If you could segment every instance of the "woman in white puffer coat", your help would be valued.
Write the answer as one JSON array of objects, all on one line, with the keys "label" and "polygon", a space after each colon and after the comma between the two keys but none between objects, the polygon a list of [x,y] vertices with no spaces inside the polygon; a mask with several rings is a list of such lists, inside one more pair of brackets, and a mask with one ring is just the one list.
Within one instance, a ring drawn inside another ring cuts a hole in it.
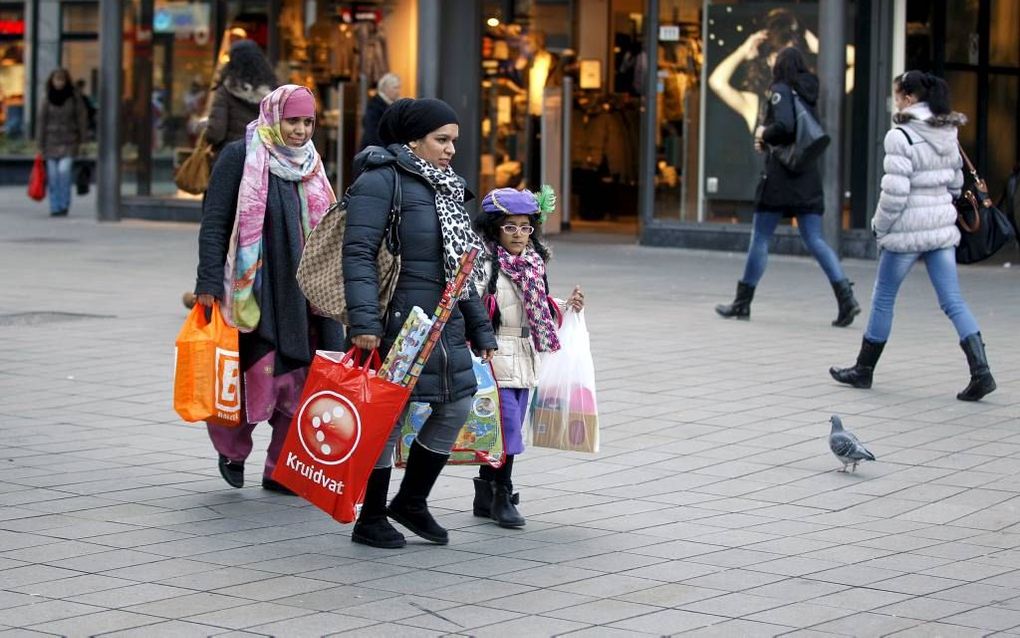
[{"label": "woman in white puffer coat", "polygon": [[957,211],[952,201],[959,196],[963,185],[962,160],[958,143],[958,127],[966,123],[966,117],[950,109],[948,86],[941,78],[916,70],[900,75],[894,82],[894,100],[898,111],[893,119],[896,126],[886,134],[884,142],[885,157],[880,199],[871,225],[880,249],[879,262],[870,315],[856,364],[848,368],[830,368],[830,374],[838,381],[859,388],[871,388],[874,368],[891,333],[894,305],[899,287],[916,261],[923,260],[942,309],[954,324],[970,368],[970,384],[956,396],[962,401],[977,401],[997,388],[990,372],[979,328],[960,291],[955,259],[955,246],[959,244],[960,234],[956,226]]}]

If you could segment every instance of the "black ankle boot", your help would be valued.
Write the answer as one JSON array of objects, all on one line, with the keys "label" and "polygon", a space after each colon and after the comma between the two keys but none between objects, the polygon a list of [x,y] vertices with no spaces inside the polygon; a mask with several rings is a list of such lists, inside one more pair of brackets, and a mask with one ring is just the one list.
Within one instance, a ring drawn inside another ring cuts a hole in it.
[{"label": "black ankle boot", "polygon": [[357,543],[382,548],[399,548],[406,545],[406,541],[403,535],[390,524],[386,515],[386,499],[391,473],[391,467],[373,469],[369,479],[364,500],[360,514],[352,531],[351,541]]},{"label": "black ankle boot", "polygon": [[519,494],[514,493],[512,482],[513,455],[507,455],[506,459],[501,467],[495,470],[495,476],[492,482],[493,495],[491,509],[491,517],[500,527],[509,528],[516,528],[525,526],[525,519],[519,512],[516,507],[519,502]]},{"label": "black ankle boot", "polygon": [[832,325],[838,327],[845,327],[851,325],[856,315],[860,314],[861,310],[859,305],[853,294],[852,283],[847,279],[831,283],[838,305],[838,315],[836,319],[832,321]]},{"label": "black ankle boot", "polygon": [[961,392],[956,395],[958,399],[964,401],[977,401],[998,388],[990,372],[984,347],[980,332],[970,335],[959,343],[965,353],[969,366],[971,377],[968,386]]},{"label": "black ankle boot", "polygon": [[754,295],[755,287],[743,282],[738,282],[736,296],[732,304],[726,305],[719,304],[715,307],[715,311],[721,316],[725,318],[734,318],[745,320],[749,320],[750,316],[750,305]]},{"label": "black ankle boot", "polygon": [[885,342],[872,342],[863,337],[861,347],[855,366],[848,368],[841,368],[831,367],[829,371],[831,376],[839,382],[850,385],[856,388],[867,389],[872,386],[874,368],[885,346]]},{"label": "black ankle boot", "polygon": [[403,479],[399,490],[387,509],[388,516],[417,535],[437,544],[447,544],[449,540],[447,531],[436,522],[429,511],[426,500],[449,457],[426,449],[415,440],[410,449]]},{"label": "black ankle boot", "polygon": [[477,517],[490,518],[493,499],[493,485],[492,481],[476,476],[473,480],[475,495],[473,503],[473,515]]}]

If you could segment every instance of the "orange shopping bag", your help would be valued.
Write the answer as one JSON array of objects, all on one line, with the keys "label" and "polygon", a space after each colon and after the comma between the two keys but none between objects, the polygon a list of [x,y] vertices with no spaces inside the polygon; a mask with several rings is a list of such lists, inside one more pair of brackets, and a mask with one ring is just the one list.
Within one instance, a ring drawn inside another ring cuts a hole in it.
[{"label": "orange shopping bag", "polygon": [[225,426],[239,426],[241,421],[240,365],[238,347],[238,331],[225,323],[218,304],[213,304],[210,318],[206,319],[204,306],[196,303],[177,336],[175,347],[174,396],[174,409],[184,420],[189,422],[206,421]]},{"label": "orange shopping bag", "polygon": [[309,370],[298,409],[294,416],[271,479],[286,486],[342,523],[352,522],[363,499],[369,476],[410,395],[411,389],[378,377],[370,366],[379,364],[379,352],[373,351],[360,366],[352,356],[357,350],[353,349],[346,353],[317,351]]}]

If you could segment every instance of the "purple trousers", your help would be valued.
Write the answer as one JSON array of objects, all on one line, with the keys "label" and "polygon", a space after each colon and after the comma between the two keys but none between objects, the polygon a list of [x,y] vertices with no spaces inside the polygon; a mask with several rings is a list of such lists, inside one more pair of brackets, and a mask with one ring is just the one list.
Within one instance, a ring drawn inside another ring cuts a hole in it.
[{"label": "purple trousers", "polygon": [[505,453],[509,455],[517,455],[523,453],[525,448],[523,437],[523,425],[528,406],[530,390],[526,388],[501,388],[499,391],[501,419],[504,438]]},{"label": "purple trousers", "polygon": [[241,379],[242,415],[243,424],[234,428],[207,423],[207,430],[216,451],[231,461],[244,462],[251,452],[253,445],[252,433],[257,422],[268,421],[272,428],[272,432],[264,469],[264,476],[270,479],[283,445],[293,416],[298,406],[303,385],[307,375],[307,368],[298,369],[279,376],[273,376],[274,353],[269,353],[244,372]]},{"label": "purple trousers", "polygon": [[[229,427],[207,423],[207,431],[216,451],[231,461],[244,462],[252,451],[253,445],[252,433],[256,425],[255,423],[246,423],[236,427]],[[263,474],[265,478],[270,478],[275,468],[277,460],[286,438],[292,417],[277,411],[267,420],[272,429],[271,440],[267,452]]]}]

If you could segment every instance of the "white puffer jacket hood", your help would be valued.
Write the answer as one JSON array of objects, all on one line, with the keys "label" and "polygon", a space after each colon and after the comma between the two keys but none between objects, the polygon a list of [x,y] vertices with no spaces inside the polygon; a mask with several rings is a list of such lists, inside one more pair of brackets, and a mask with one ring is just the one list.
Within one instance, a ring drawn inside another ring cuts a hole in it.
[{"label": "white puffer jacket hood", "polygon": [[955,223],[957,214],[953,201],[959,194],[963,184],[962,161],[958,147],[958,127],[967,121],[959,112],[941,116],[934,116],[926,103],[917,103],[896,114],[893,121],[898,125],[886,134],[884,142],[885,157],[880,199],[871,225],[880,247],[893,252],[925,252],[954,246],[959,243],[960,235]]}]

